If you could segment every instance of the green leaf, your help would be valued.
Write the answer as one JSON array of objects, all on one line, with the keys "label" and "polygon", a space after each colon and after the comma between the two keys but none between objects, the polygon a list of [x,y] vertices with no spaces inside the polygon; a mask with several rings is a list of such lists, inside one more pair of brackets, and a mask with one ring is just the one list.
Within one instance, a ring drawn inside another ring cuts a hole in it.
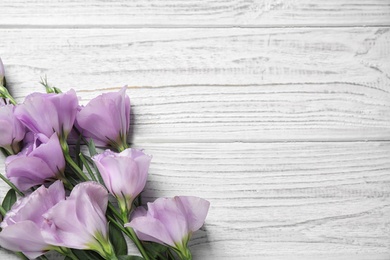
[{"label": "green leaf", "polygon": [[123,234],[121,230],[111,222],[110,221],[109,228],[109,237],[114,249],[115,254],[118,255],[126,255],[128,252],[127,244]]},{"label": "green leaf", "polygon": [[80,169],[83,170],[83,164],[80,157],[76,155],[79,155],[81,150],[80,151],[81,144],[81,140],[82,136],[80,135],[77,140],[75,148],[76,160],[76,162]]},{"label": "green leaf", "polygon": [[79,153],[79,157],[82,163],[85,167],[90,176],[93,181],[98,182],[98,181],[95,176],[88,163],[86,158],[85,157],[82,153]]},{"label": "green leaf", "polygon": [[168,249],[169,248],[165,246],[157,243],[151,242],[144,242],[143,244],[145,248],[145,249],[148,253],[152,259],[156,259],[157,258],[159,254],[165,255]]},{"label": "green leaf", "polygon": [[97,155],[96,147],[94,142],[91,138],[88,143],[87,143],[89,151],[91,157],[95,155],[96,153]]},{"label": "green leaf", "polygon": [[94,162],[91,158],[91,157],[84,155],[84,158],[93,166],[97,177],[100,184],[103,184],[101,185],[105,186],[104,182],[102,178],[99,170]]},{"label": "green leaf", "polygon": [[139,257],[141,256],[129,255],[119,255],[118,258],[118,260],[141,260],[145,258]]},{"label": "green leaf", "polygon": [[73,254],[76,255],[77,258],[81,260],[104,260],[104,258],[102,257],[97,253],[93,251],[89,250],[80,250],[72,249]]},{"label": "green leaf", "polygon": [[62,92],[59,88],[55,87],[53,87],[54,92],[57,94],[63,93]]},{"label": "green leaf", "polygon": [[2,207],[7,211],[9,211],[13,205],[16,201],[16,195],[15,190],[11,189],[7,192],[7,193],[2,203]]},{"label": "green leaf", "polygon": [[10,181],[2,174],[0,172],[0,178],[12,188],[10,189],[12,189],[16,192],[21,196],[24,196],[24,194]]}]

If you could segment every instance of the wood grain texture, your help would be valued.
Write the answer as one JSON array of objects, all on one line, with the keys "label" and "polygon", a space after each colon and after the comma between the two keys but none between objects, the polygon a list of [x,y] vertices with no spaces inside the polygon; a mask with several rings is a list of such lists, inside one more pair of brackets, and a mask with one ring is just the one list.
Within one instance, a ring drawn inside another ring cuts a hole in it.
[{"label": "wood grain texture", "polygon": [[7,76],[16,89],[23,91],[26,86],[36,86],[39,76],[47,74],[52,82],[58,86],[99,89],[103,89],[108,86],[119,86],[125,83],[134,86],[199,85],[213,85],[285,84],[298,83],[332,83],[337,82],[366,85],[372,88],[388,91],[390,79],[390,66],[388,62],[390,55],[390,28],[321,28],[299,29],[286,28],[282,29],[127,29],[110,30],[90,29],[38,29],[34,30],[12,29],[0,29],[0,48],[3,61],[7,64]]},{"label": "wood grain texture", "polygon": [[81,28],[100,27],[195,27],[199,26],[250,27],[293,26],[336,26],[377,25],[390,25],[390,0],[361,0],[357,1],[343,0],[256,0],[222,0],[214,1],[176,0],[160,1],[156,0],[148,1],[144,0],[128,1],[98,1],[94,0],[78,1],[46,0],[42,1],[16,0],[3,0],[0,5],[2,12],[0,19],[0,26],[5,27],[77,27]]},{"label": "wood grain texture", "polygon": [[[210,199],[211,208],[204,226],[189,243],[195,259],[330,260],[390,260],[390,0],[220,0],[216,1],[174,0],[161,1],[153,0],[116,1],[4,0],[0,3],[0,55],[6,66],[6,75],[11,91],[20,103],[28,93],[44,90],[38,83],[40,76],[48,76],[49,82],[64,90],[74,88],[80,95],[82,105],[102,92],[115,91],[127,83],[132,105],[131,143],[153,156],[148,183],[143,195],[144,204],[160,196],[193,195]],[[18,258],[4,250],[0,250],[0,259],[12,260]],[[0,182],[0,201],[4,197],[8,188]],[[4,173],[4,158],[0,156],[0,172]]]},{"label": "wood grain texture", "polygon": [[140,87],[130,87],[128,91],[133,103],[133,141],[176,142],[249,142],[307,140],[389,140],[390,136],[390,33],[389,28],[319,29],[236,29],[232,30],[166,29],[94,30],[1,30],[0,50],[4,50],[3,60],[7,65],[7,78],[12,92],[20,102],[28,92],[43,90],[38,83],[40,76],[48,75],[50,82],[64,90],[73,87],[79,92],[85,102],[105,91],[117,91],[122,83]]},{"label": "wood grain texture", "polygon": [[390,142],[365,143],[356,143],[225,144],[139,144],[153,157],[149,180],[144,196],[148,201],[160,196],[173,196],[179,194],[202,196],[210,200],[212,206],[205,227],[206,232],[200,232],[192,242],[196,259],[245,259],[260,259],[270,257],[274,259],[285,259],[289,256],[318,256],[338,257],[349,255],[346,259],[351,259],[352,255],[370,255],[369,259],[380,259],[380,253],[390,257],[389,237],[390,225],[390,203],[389,199],[390,167]]},{"label": "wood grain texture", "polygon": [[298,260],[300,255],[336,257],[358,255],[370,255],[369,259],[380,259],[380,253],[390,257],[390,248],[388,243],[390,235],[390,155],[390,142],[364,143],[298,143],[244,144],[152,144],[142,143],[138,145],[153,156],[149,180],[144,196],[146,201],[154,200],[157,196],[192,195],[200,196],[210,200],[212,206],[203,232],[198,233],[192,243],[196,259],[235,259],[271,257],[275,259],[286,259],[290,255],[294,255]]},{"label": "wood grain texture", "polygon": [[[191,195],[203,197],[211,201],[211,208],[204,227],[194,237],[190,245],[196,259],[309,259],[313,256],[317,259],[388,259],[390,255],[389,239],[390,229],[390,142],[334,142],[330,143],[315,142],[309,143],[222,144],[205,144],[191,143],[181,144],[159,143],[138,143],[135,147],[144,148],[145,152],[153,156],[147,187],[143,194],[144,202],[151,201],[160,196]],[[0,195],[5,196],[4,186],[1,186]]]}]

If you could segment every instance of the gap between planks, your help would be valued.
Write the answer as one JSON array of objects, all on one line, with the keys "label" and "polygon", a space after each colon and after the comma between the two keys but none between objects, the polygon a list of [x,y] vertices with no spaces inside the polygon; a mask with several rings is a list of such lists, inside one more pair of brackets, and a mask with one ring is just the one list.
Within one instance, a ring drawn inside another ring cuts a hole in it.
[{"label": "gap between planks", "polygon": [[107,29],[111,30],[116,29],[265,29],[277,29],[290,28],[292,29],[319,28],[385,28],[389,27],[390,23],[388,24],[374,24],[366,25],[362,24],[350,25],[341,24],[321,25],[314,25],[304,24],[300,25],[284,24],[255,25],[233,25],[235,24],[219,25],[210,24],[204,25],[192,25],[188,24],[178,25],[173,24],[169,25],[147,24],[132,24],[127,25],[109,24],[91,24],[59,25],[41,24],[37,25],[29,24],[14,24],[0,25],[0,29],[70,29]]}]

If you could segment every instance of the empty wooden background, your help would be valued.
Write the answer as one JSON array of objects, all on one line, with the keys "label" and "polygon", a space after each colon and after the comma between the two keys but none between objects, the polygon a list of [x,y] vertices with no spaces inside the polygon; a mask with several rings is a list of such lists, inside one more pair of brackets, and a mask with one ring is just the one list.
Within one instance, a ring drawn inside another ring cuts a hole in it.
[{"label": "empty wooden background", "polygon": [[[63,90],[75,88],[84,103],[103,92],[116,91],[127,83],[132,105],[132,142],[134,147],[144,148],[153,158],[148,184],[143,196],[149,202],[159,196],[192,195],[204,197],[212,203],[204,228],[193,236],[191,248],[196,259],[390,259],[390,0],[208,0],[60,1],[3,0],[0,4],[0,55],[6,67],[6,75],[11,91],[20,103],[31,91],[43,91],[38,82],[40,77],[46,75],[51,83]],[[15,259],[12,254],[1,249],[0,259]],[[1,183],[1,199],[5,194],[6,186]],[[0,169],[4,173],[2,157]]]}]

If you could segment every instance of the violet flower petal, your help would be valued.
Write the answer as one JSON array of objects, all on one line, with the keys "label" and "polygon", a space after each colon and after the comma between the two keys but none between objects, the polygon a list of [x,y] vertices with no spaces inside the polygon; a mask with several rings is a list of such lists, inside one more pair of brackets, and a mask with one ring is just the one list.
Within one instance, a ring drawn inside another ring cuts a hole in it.
[{"label": "violet flower petal", "polygon": [[48,94],[42,93],[34,93],[27,96],[23,104],[20,105],[16,108],[15,113],[16,117],[29,129],[33,132],[37,134],[41,133],[49,137],[55,132],[59,135],[67,136],[72,128],[74,123],[78,105],[78,100],[74,90],[71,90],[65,93],[56,94],[52,93]]},{"label": "violet flower petal", "polygon": [[0,107],[0,146],[3,147],[13,146],[13,144],[20,142],[24,138],[26,130],[23,124],[16,118],[14,114],[15,106],[13,105],[5,105]]},{"label": "violet flower petal", "polygon": [[41,255],[51,247],[45,242],[45,241],[42,235],[41,235],[39,227],[35,223],[31,221],[23,221],[11,226],[9,226],[0,232],[0,245],[4,248],[14,251],[18,252],[22,252],[31,259],[34,259]]},{"label": "violet flower petal", "polygon": [[133,228],[138,236],[141,240],[151,241],[169,245],[173,247],[186,247],[188,241],[192,233],[199,229],[203,224],[209,208],[209,202],[201,198],[193,197],[178,196],[171,199],[167,198],[160,198],[152,203],[148,203],[148,212],[138,210],[133,214],[131,222],[124,225]]},{"label": "violet flower petal", "polygon": [[[6,175],[20,190],[26,190],[38,184],[43,184],[46,180],[61,179],[65,165],[65,161],[57,135],[54,133],[49,139],[43,135],[39,138],[36,136],[33,143],[29,143],[19,154],[7,157],[6,162]],[[45,141],[47,143],[41,143],[41,140]]]},{"label": "violet flower petal", "polygon": [[56,241],[51,239],[50,243],[55,245],[78,249],[90,249],[97,244],[99,245],[97,234],[108,240],[107,219],[106,221],[105,213],[108,201],[108,194],[105,188],[100,184],[93,182],[84,182],[75,186],[67,200],[60,202],[49,210],[44,216],[47,222],[51,225],[50,229],[54,231],[57,237]]},{"label": "violet flower petal", "polygon": [[105,93],[93,99],[84,107],[81,110],[77,115],[77,124],[81,129],[84,136],[88,138],[92,138],[97,145],[112,145],[112,142],[122,143],[123,139],[126,139],[129,130],[130,118],[130,100],[126,93],[126,87],[123,87],[119,92],[113,93]]},{"label": "violet flower petal", "polygon": [[147,180],[149,165],[150,165],[151,157],[138,150],[129,148],[120,153],[115,153],[107,149],[104,153],[96,155],[92,158],[97,166],[105,184],[110,193],[114,195],[122,203],[127,202],[127,208],[131,209],[131,204],[135,197],[141,193],[145,186]]}]

